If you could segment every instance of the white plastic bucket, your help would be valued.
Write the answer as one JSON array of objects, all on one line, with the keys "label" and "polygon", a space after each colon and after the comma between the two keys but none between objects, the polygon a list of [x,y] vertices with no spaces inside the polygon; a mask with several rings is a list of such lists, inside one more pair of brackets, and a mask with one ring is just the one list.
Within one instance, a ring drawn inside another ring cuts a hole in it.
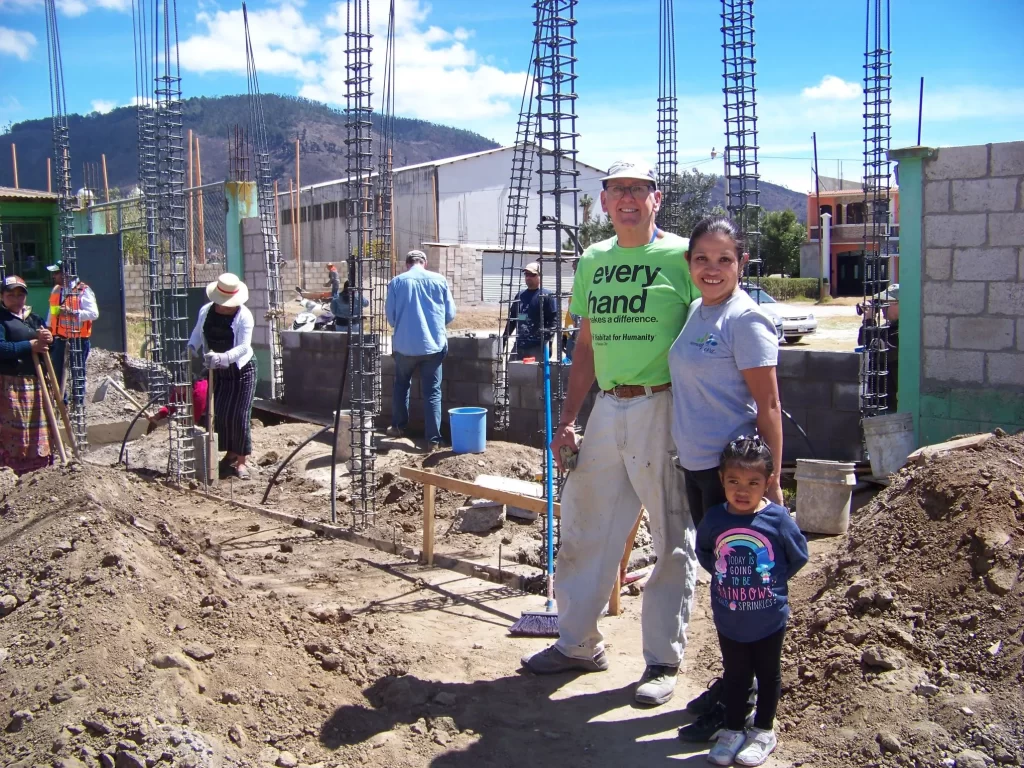
[{"label": "white plastic bucket", "polygon": [[348,462],[350,472],[357,472],[361,471],[362,458],[372,456],[373,425],[373,413],[364,413],[364,447],[361,455],[354,456],[351,428],[352,420],[352,412],[348,410],[342,410],[340,415],[339,428],[335,438],[337,446],[337,463]]},{"label": "white plastic bucket", "polygon": [[912,413],[897,413],[875,416],[863,420],[863,429],[873,477],[884,478],[898,471],[905,465],[908,457],[915,450]]},{"label": "white plastic bucket", "polygon": [[818,460],[798,459],[795,477],[797,481],[796,520],[798,526],[803,532],[833,535],[844,534],[849,528],[852,493],[856,480],[854,463]]}]

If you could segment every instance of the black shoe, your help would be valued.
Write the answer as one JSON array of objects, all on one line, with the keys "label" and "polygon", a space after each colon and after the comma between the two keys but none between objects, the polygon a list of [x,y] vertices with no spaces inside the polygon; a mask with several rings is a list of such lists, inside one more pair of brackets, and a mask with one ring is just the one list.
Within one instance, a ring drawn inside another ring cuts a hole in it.
[{"label": "black shoe", "polygon": [[710,712],[714,705],[722,700],[723,679],[719,677],[712,680],[705,691],[695,698],[689,701],[685,707],[686,711],[699,718]]},{"label": "black shoe", "polygon": [[[726,730],[725,713],[725,706],[720,702],[716,702],[710,711],[699,717],[692,723],[683,726],[678,729],[678,738],[684,742],[695,743],[708,743],[716,740],[721,731]],[[745,728],[753,727],[754,714],[751,710],[746,719]]]}]

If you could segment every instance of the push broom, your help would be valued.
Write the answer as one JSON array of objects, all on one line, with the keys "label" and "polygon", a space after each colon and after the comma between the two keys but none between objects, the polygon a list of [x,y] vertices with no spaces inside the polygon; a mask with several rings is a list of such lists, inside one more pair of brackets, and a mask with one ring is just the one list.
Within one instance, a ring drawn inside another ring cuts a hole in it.
[{"label": "push broom", "polygon": [[558,617],[555,604],[553,582],[554,558],[554,540],[553,536],[554,512],[553,458],[550,446],[552,439],[552,417],[550,367],[548,356],[545,350],[543,365],[544,385],[545,424],[546,498],[547,502],[546,517],[546,581],[547,599],[545,611],[525,611],[509,630],[511,636],[547,637],[558,637]]}]

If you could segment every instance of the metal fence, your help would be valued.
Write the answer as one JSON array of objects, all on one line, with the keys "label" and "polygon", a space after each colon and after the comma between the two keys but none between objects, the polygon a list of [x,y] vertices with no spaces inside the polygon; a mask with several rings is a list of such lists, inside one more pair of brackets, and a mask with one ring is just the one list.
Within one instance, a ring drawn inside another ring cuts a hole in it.
[{"label": "metal fence", "polygon": [[[228,204],[223,181],[185,189],[187,244],[188,261],[193,267],[205,264],[224,264],[227,247],[226,217]],[[122,199],[91,205],[88,210],[88,234],[123,234],[123,252],[126,265],[139,265],[147,263],[146,221],[142,195],[137,195]]]}]

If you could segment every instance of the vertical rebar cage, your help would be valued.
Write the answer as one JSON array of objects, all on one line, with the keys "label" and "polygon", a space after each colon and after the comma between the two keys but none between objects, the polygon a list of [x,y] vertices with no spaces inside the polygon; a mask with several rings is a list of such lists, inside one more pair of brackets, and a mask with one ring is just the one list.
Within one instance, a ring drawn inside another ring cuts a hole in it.
[{"label": "vertical rebar cage", "polygon": [[[373,186],[371,43],[369,0],[348,0],[346,36],[346,132],[347,164],[346,200],[348,207],[347,245],[349,264],[350,299],[361,311],[364,301],[372,303],[374,209]],[[375,518],[375,458],[376,450],[373,423],[376,408],[374,379],[378,374],[374,361],[376,337],[365,322],[350,322],[348,328],[348,368],[353,524],[364,527]]]},{"label": "vertical rebar cage", "polygon": [[[73,211],[76,197],[71,182],[71,164],[65,88],[55,0],[47,0],[45,5],[54,153],[54,168],[58,205],[61,262],[65,288],[70,288],[78,278]],[[87,439],[87,428],[85,414],[85,359],[83,341],[79,334],[80,327],[77,315],[71,314],[66,320],[71,334],[67,342],[71,401],[70,418],[75,440],[80,449],[84,450]]]},{"label": "vertical rebar cage", "polygon": [[890,165],[888,157],[891,135],[891,50],[889,0],[867,0],[864,75],[864,189],[865,200],[863,275],[864,296],[862,329],[861,404],[862,417],[869,418],[890,409],[889,397],[890,328],[886,311],[890,303]]},{"label": "vertical rebar cage", "polygon": [[678,172],[678,114],[676,72],[676,52],[674,18],[674,0],[660,0],[659,31],[659,88],[657,118],[657,170],[659,187],[662,193],[662,202],[657,218],[657,226],[663,230],[685,236],[689,233],[679,233],[681,213],[680,188]]},{"label": "vertical rebar cage", "polygon": [[754,0],[722,0],[722,17],[725,113],[725,151],[724,155],[727,207],[730,215],[741,231],[750,257],[745,268],[744,282],[748,288],[752,279],[759,288],[760,280],[760,266],[759,247],[761,210],[759,203],[759,182],[754,44]]}]

